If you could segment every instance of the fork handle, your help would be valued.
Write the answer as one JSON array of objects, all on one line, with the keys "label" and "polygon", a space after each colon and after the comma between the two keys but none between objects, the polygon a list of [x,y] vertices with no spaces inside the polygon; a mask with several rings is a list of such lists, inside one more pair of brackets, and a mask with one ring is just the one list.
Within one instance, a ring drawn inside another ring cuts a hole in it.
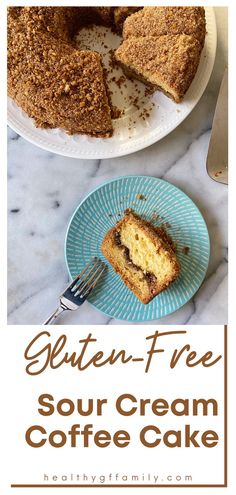
[{"label": "fork handle", "polygon": [[63,312],[68,308],[61,306],[60,307],[56,309],[52,315],[42,324],[45,325],[53,324],[56,318]]}]

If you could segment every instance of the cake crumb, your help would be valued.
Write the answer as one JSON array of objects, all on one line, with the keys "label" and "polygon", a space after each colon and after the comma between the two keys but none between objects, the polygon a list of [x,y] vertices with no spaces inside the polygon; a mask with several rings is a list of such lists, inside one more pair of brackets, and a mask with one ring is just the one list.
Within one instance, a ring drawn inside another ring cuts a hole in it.
[{"label": "cake crumb", "polygon": [[136,193],[136,199],[143,201],[146,201],[148,199],[142,194],[138,193],[137,195]]},{"label": "cake crumb", "polygon": [[158,220],[159,216],[156,212],[153,212],[151,216],[151,221],[155,221]]},{"label": "cake crumb", "polygon": [[184,246],[182,249],[183,254],[188,255],[188,254],[190,250],[191,249],[187,246]]}]

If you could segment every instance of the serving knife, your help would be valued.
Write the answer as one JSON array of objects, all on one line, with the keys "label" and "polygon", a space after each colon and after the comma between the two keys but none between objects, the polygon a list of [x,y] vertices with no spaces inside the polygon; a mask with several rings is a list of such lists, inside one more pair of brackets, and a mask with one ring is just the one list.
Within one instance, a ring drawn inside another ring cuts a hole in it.
[{"label": "serving knife", "polygon": [[220,88],[215,111],[214,116],[210,141],[207,158],[207,169],[208,175],[214,180],[228,185],[228,70],[226,67]]}]

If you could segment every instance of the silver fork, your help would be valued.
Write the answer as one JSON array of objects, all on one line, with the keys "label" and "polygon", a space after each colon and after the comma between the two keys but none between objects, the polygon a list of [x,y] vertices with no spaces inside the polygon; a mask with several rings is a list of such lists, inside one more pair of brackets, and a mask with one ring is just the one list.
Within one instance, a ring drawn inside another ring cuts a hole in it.
[{"label": "silver fork", "polygon": [[96,285],[101,276],[104,272],[106,265],[102,261],[97,258],[93,258],[90,263],[89,262],[77,277],[76,277],[63,293],[60,298],[60,305],[55,311],[44,323],[44,325],[52,324],[58,316],[62,313],[67,310],[77,310],[85,301],[89,295]]}]

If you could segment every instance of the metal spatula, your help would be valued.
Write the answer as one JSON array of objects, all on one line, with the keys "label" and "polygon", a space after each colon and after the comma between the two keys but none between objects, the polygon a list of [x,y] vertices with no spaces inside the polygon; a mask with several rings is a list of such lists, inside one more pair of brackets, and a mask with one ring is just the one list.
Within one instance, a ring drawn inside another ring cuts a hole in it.
[{"label": "metal spatula", "polygon": [[213,180],[226,184],[228,184],[228,69],[225,70],[220,89],[214,116],[212,130],[208,152],[207,161],[207,171],[209,175]]}]

